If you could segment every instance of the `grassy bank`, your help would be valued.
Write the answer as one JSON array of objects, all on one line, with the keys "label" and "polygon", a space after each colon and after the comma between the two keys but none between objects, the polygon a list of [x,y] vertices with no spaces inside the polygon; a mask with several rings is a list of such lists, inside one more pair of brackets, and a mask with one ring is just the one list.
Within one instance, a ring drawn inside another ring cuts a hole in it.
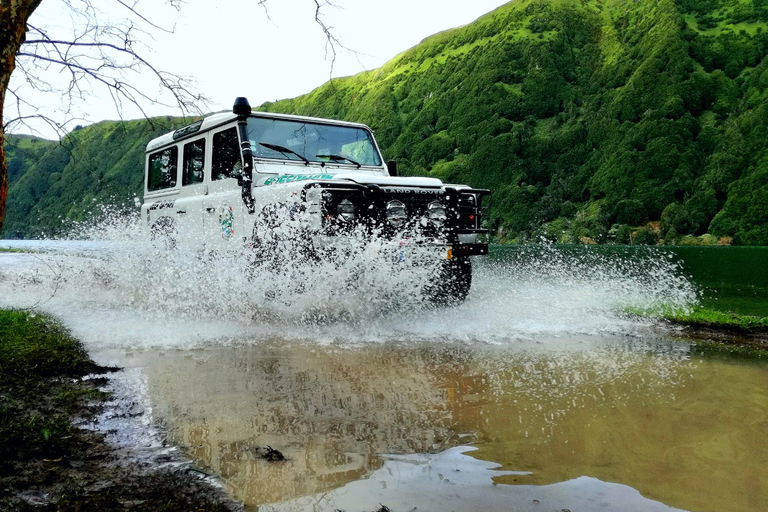
[{"label": "grassy bank", "polygon": [[[98,369],[78,343],[67,335],[62,328],[48,319],[33,314],[9,311],[0,311],[0,459],[7,461],[26,461],[34,457],[56,458],[71,449],[72,431],[69,413],[84,408],[89,399],[99,400],[104,398],[97,390],[75,385],[72,380],[82,377]],[[11,468],[6,465],[0,465],[0,475]]]},{"label": "grassy bank", "polygon": [[630,308],[626,313],[642,317],[659,319],[684,328],[686,334],[692,337],[701,348],[714,349],[725,346],[730,353],[736,350],[741,351],[746,355],[753,355],[761,357],[768,353],[768,318],[755,316],[743,315],[731,312],[716,310],[700,306],[690,308],[681,308],[663,307],[650,310],[639,310]]},{"label": "grassy bank", "polygon": [[95,364],[78,341],[70,336],[63,327],[49,317],[27,312],[0,310],[0,462],[0,510],[17,511],[35,510],[46,511],[132,510],[137,511],[187,510],[204,511],[222,511],[236,509],[219,491],[184,470],[160,469],[147,464],[123,463],[101,434],[78,428],[74,423],[92,418],[103,407],[108,396],[97,388],[109,375],[93,379],[93,375],[110,371]]},{"label": "grassy bank", "polygon": [[660,315],[665,319],[680,325],[717,330],[724,330],[738,333],[753,334],[768,333],[768,318],[719,311],[703,307],[697,307],[690,310],[670,309]]}]

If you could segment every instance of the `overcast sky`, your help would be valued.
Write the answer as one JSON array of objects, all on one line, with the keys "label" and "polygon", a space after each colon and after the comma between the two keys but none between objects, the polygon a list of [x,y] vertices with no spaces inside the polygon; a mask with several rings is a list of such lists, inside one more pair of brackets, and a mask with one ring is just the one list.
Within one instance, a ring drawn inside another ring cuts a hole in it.
[{"label": "overcast sky", "polygon": [[[174,28],[172,35],[155,30],[150,38],[144,38],[150,45],[145,57],[157,68],[193,78],[202,94],[212,100],[209,111],[230,109],[235,96],[247,96],[253,106],[269,101],[297,96],[308,92],[334,77],[346,76],[379,67],[395,56],[436,32],[467,24],[504,3],[508,0],[332,0],[333,6],[323,6],[322,19],[347,50],[337,48],[338,55],[332,69],[330,55],[326,54],[325,36],[314,20],[315,0],[266,0],[266,10],[255,0],[236,1],[218,0],[186,0],[178,13],[159,0],[144,0],[137,5],[141,13],[164,27]],[[120,117],[105,91],[96,87],[82,105],[80,125]],[[62,0],[44,0],[31,21],[34,25],[47,27],[66,26],[70,18],[62,12]],[[55,95],[35,95],[35,103],[54,115],[61,99]],[[166,107],[148,105],[148,115],[179,115],[178,111]],[[142,117],[139,112],[127,110],[122,114],[125,119]],[[54,138],[50,131],[38,128],[43,136]],[[10,132],[29,133],[28,129],[17,127]],[[124,12],[115,1],[115,12]],[[98,3],[102,8],[111,4],[103,1]]]}]

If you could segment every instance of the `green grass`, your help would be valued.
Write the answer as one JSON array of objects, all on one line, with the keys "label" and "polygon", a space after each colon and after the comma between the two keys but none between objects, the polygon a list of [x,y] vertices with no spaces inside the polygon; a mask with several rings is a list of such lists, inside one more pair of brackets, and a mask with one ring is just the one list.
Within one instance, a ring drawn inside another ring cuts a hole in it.
[{"label": "green grass", "polygon": [[80,343],[69,335],[62,326],[49,317],[31,312],[1,310],[0,315],[0,382],[7,378],[35,378],[53,376],[82,376],[93,370],[95,366]]},{"label": "green grass", "polygon": [[[77,378],[93,372],[99,368],[88,356],[81,344],[69,335],[64,328],[49,317],[29,312],[0,310],[0,460],[22,462],[33,457],[54,458],[70,450],[71,417],[82,409],[84,405],[95,400],[104,400],[106,395],[92,388],[79,387]],[[11,468],[10,464],[4,464],[0,469],[0,475]]]},{"label": "green grass", "polygon": [[624,309],[627,314],[640,317],[662,319],[673,324],[693,329],[685,334],[686,341],[693,341],[696,348],[701,354],[719,354],[729,357],[737,357],[751,360],[764,358],[768,352],[768,317],[751,316],[716,310],[700,306],[690,308],[664,307],[650,309],[630,308]]},{"label": "green grass", "polygon": [[721,311],[700,306],[696,306],[689,308],[684,308],[665,306],[650,309],[628,308],[624,310],[631,315],[662,319],[680,325],[739,333],[755,334],[768,333],[768,317],[744,315],[731,312]]},{"label": "green grass", "polygon": [[683,325],[736,332],[751,333],[764,333],[768,332],[768,318],[738,314],[730,312],[719,311],[703,307],[696,307],[689,310],[675,309],[671,308],[662,312],[661,317],[672,322]]}]

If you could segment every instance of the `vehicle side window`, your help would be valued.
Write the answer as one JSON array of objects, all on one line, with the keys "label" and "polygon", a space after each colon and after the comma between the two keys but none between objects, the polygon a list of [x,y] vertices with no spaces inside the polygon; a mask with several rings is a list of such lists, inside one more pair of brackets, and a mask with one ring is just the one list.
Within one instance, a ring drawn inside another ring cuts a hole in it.
[{"label": "vehicle side window", "polygon": [[147,189],[152,191],[175,187],[177,182],[178,148],[174,146],[155,153],[151,154],[149,158]]},{"label": "vehicle side window", "polygon": [[238,172],[242,165],[240,158],[239,143],[236,129],[235,127],[213,134],[212,180],[218,180],[233,177],[237,177]]},{"label": "vehicle side window", "polygon": [[184,145],[183,158],[184,166],[182,178],[182,186],[203,182],[204,176],[205,139],[200,139]]}]

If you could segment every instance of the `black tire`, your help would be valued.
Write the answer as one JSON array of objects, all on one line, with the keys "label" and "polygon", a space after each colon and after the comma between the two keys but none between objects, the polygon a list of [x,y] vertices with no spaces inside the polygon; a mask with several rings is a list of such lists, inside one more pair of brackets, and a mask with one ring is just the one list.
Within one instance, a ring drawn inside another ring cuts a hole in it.
[{"label": "black tire", "polygon": [[176,248],[177,244],[176,240],[177,234],[173,219],[165,216],[157,219],[150,229],[150,238],[152,242],[157,248],[165,250],[173,250]]},{"label": "black tire", "polygon": [[[311,237],[309,232],[297,226],[297,230],[286,232],[280,230],[280,223],[284,220],[294,221],[288,205],[282,204],[267,205],[260,213],[254,226],[251,241],[253,262],[260,264],[270,262],[271,266],[276,269],[284,266],[286,262],[297,264],[313,262],[317,259]],[[277,252],[278,248],[282,252]]]},{"label": "black tire", "polygon": [[462,304],[466,299],[470,291],[472,280],[472,273],[471,262],[468,257],[445,260],[436,271],[433,282],[428,285],[425,290],[427,296],[431,304],[437,306],[456,306]]}]

